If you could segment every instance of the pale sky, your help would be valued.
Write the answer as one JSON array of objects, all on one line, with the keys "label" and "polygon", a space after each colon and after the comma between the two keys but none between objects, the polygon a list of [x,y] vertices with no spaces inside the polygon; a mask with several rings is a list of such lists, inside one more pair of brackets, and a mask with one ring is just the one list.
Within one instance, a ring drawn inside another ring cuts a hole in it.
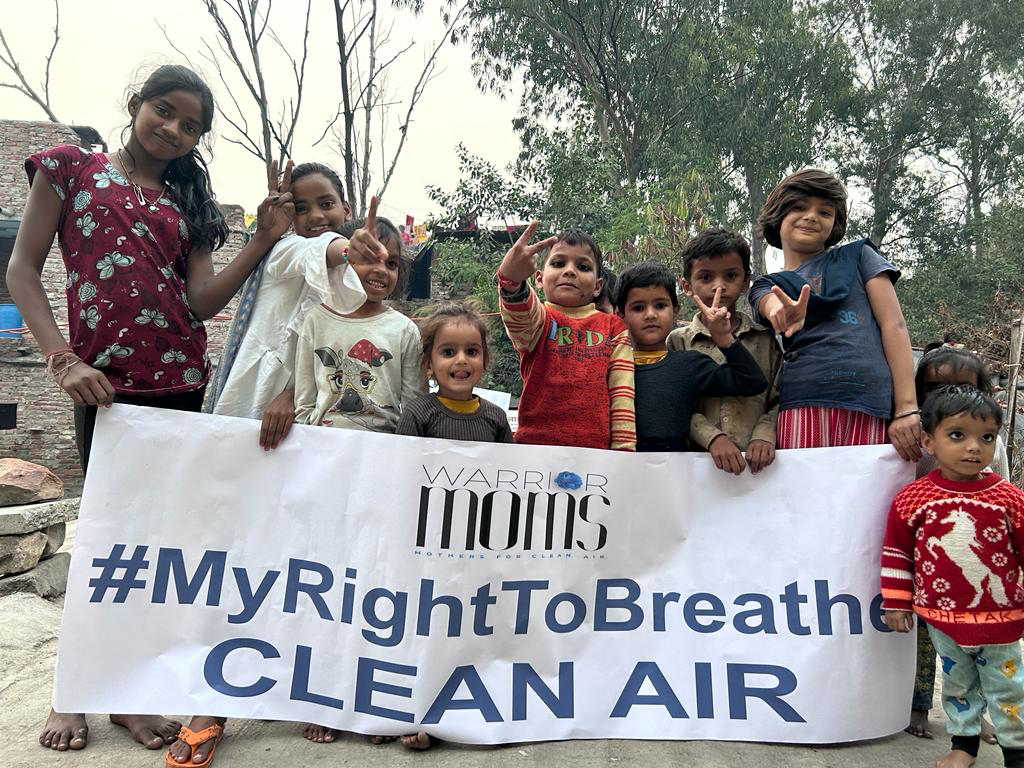
[{"label": "pale sky", "polygon": [[[214,43],[215,31],[202,0],[90,0],[61,0],[60,40],[51,70],[51,106],[62,122],[93,126],[105,137],[112,152],[121,145],[119,132],[129,122],[123,105],[127,87],[160,63],[185,63],[166,41],[159,25],[166,26],[169,37],[200,66],[219,103],[230,104],[229,94],[212,67],[198,56],[201,36]],[[515,158],[520,146],[511,124],[518,106],[519,85],[504,99],[478,91],[472,76],[469,45],[443,47],[438,72],[417,106],[403,153],[381,205],[382,212],[402,224],[406,213],[421,221],[436,210],[424,191],[427,184],[451,189],[459,178],[455,148],[460,143],[502,168]],[[329,137],[315,148],[311,146],[335,113],[340,96],[333,2],[314,0],[303,105],[294,151],[295,162],[313,160],[328,163],[343,176],[343,163]],[[0,25],[29,82],[36,87],[42,80],[46,54],[52,42],[53,4],[46,0],[0,0]],[[211,173],[216,194],[222,202],[239,204],[252,213],[265,194],[264,172],[259,160],[227,140],[235,130],[219,116],[214,122]],[[431,49],[444,30],[438,16],[439,0],[426,0],[422,16],[392,12],[388,0],[381,0],[395,20],[391,44],[381,50],[395,52],[411,41],[417,44],[392,67],[388,90],[403,104],[422,67],[425,50]],[[299,53],[305,1],[275,0],[269,20],[287,46]],[[0,116],[7,119],[46,120],[46,114],[29,99],[9,89],[0,89]],[[280,51],[266,41],[271,62],[263,67],[270,93],[289,94],[292,76]],[[256,108],[237,80],[234,95],[246,109],[252,126]],[[0,81],[10,82],[14,76],[0,64]],[[393,127],[385,142],[393,147],[399,132]]]}]

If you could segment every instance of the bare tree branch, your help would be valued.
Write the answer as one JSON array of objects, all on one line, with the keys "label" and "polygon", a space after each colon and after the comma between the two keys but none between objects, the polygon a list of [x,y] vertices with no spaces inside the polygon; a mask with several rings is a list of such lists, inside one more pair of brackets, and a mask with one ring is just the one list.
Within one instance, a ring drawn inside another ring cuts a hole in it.
[{"label": "bare tree branch", "polygon": [[51,107],[49,89],[51,65],[59,40],[59,0],[54,0],[55,14],[54,39],[45,63],[45,76],[42,88],[42,96],[29,84],[21,69],[19,63],[11,50],[1,27],[0,31],[0,45],[4,49],[0,55],[0,62],[10,69],[17,79],[19,84],[3,83],[0,86],[15,90],[28,98],[44,110],[49,120],[56,123],[60,122]]}]

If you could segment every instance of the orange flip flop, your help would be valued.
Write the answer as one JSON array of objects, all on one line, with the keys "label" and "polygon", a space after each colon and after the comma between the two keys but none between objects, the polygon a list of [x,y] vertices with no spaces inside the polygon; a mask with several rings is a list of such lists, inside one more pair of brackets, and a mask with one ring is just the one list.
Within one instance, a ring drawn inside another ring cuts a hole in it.
[{"label": "orange flip flop", "polygon": [[[190,746],[189,759],[183,763],[176,761],[169,750],[166,755],[166,765],[170,768],[207,768],[212,762],[217,746],[223,735],[223,725],[215,724],[196,732],[183,725],[177,737]],[[192,760],[196,747],[214,739],[214,745],[205,761],[201,763],[193,763]]]}]

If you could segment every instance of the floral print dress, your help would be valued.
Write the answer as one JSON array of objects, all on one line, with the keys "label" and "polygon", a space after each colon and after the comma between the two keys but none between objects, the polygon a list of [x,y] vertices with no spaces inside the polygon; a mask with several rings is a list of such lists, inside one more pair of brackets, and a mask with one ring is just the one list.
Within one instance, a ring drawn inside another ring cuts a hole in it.
[{"label": "floral print dress", "polygon": [[32,155],[24,162],[30,185],[39,170],[64,204],[58,226],[58,239],[67,273],[66,291],[71,348],[83,361],[105,373],[117,393],[161,395],[192,391],[205,385],[209,372],[205,326],[190,312],[185,289],[186,264],[191,247],[191,232],[169,190],[142,189],[147,205],[140,204],[133,187],[102,154],[89,152],[78,146],[62,145]]}]

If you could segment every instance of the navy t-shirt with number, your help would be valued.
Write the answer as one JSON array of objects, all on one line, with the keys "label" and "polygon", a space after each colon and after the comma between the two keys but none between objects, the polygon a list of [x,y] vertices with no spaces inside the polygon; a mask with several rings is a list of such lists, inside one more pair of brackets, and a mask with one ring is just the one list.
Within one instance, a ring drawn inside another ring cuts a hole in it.
[{"label": "navy t-shirt with number", "polygon": [[[812,327],[801,329],[788,343],[779,381],[781,410],[807,406],[832,407],[862,412],[885,420],[891,416],[892,400],[892,383],[891,372],[883,349],[880,330],[872,311],[865,287],[867,281],[885,272],[894,283],[901,273],[869,245],[864,245],[859,260],[859,280],[849,287],[849,295],[837,307],[832,315]],[[795,271],[807,281],[813,290],[820,290],[824,263],[824,253],[798,266]],[[750,301],[753,308],[770,291],[770,287],[750,291]]]}]

